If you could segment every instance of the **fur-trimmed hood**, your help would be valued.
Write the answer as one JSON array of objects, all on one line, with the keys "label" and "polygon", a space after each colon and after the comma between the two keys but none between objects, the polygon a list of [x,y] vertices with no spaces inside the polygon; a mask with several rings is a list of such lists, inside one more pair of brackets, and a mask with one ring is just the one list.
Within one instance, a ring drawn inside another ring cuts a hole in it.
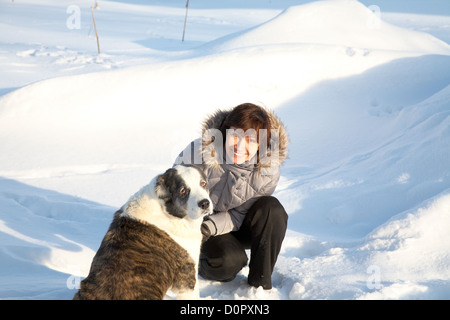
[{"label": "fur-trimmed hood", "polygon": [[202,137],[190,143],[176,159],[175,164],[194,164],[203,170],[207,177],[211,200],[214,206],[214,213],[207,218],[214,226],[211,231],[212,236],[238,230],[242,224],[248,211],[258,198],[272,195],[276,188],[280,177],[280,166],[287,157],[288,137],[284,125],[273,112],[267,111],[272,129],[278,131],[271,131],[271,145],[266,152],[262,152],[260,143],[259,163],[229,164],[224,160],[223,147],[224,138],[220,130],[222,124],[232,109],[228,110],[218,110],[206,118],[202,127]]},{"label": "fur-trimmed hood", "polygon": [[[260,153],[260,160],[256,165],[258,169],[271,166],[272,165],[280,166],[287,158],[289,139],[285,127],[279,118],[271,111],[265,109],[269,117],[271,129],[271,144],[266,153]],[[212,132],[217,132],[220,128],[223,122],[232,110],[218,110],[204,120],[202,127],[202,154],[205,165],[214,166],[220,164],[223,160],[218,158],[221,153],[217,152],[214,147],[215,136],[210,133]]]}]

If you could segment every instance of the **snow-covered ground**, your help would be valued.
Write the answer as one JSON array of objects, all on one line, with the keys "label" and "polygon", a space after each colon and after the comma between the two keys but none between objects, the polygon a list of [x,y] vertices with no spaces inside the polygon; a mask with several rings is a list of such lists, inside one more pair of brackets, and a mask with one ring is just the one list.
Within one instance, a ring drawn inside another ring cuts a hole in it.
[{"label": "snow-covered ground", "polygon": [[266,0],[190,1],[185,41],[181,42],[186,2],[181,0],[148,1],[136,0],[98,1],[99,8],[94,10],[102,54],[98,55],[91,10],[95,0],[66,1],[50,0],[0,0],[0,299],[72,299],[76,285],[85,274],[116,209],[156,174],[168,168],[185,145],[199,135],[201,122],[208,113],[244,102],[255,102],[273,109],[286,125],[290,136],[289,159],[282,169],[282,178],[275,193],[289,213],[288,232],[273,275],[274,289],[267,291],[246,285],[246,267],[233,282],[223,283],[200,280],[201,297],[207,299],[450,299],[450,91],[450,4],[446,1],[331,0],[325,1]]}]

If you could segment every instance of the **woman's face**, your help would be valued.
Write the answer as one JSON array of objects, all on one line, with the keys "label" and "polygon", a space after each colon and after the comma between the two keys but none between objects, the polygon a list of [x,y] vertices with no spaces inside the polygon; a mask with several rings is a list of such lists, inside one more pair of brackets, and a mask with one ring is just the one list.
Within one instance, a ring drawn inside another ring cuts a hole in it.
[{"label": "woman's face", "polygon": [[234,127],[230,127],[231,130],[227,130],[227,134],[225,146],[225,150],[227,159],[227,163],[242,164],[248,161],[253,158],[256,154],[259,146],[258,142],[258,138],[255,130],[248,130],[245,132],[241,129]]}]

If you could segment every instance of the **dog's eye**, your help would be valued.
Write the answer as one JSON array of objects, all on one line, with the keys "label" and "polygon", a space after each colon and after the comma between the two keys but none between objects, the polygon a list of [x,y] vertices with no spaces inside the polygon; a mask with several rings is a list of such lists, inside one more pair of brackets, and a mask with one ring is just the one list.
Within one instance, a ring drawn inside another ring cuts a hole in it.
[{"label": "dog's eye", "polygon": [[179,192],[181,195],[185,195],[186,193],[186,188],[182,187],[179,191]]},{"label": "dog's eye", "polygon": [[202,180],[200,183],[201,187],[205,188],[207,184],[206,181]]}]

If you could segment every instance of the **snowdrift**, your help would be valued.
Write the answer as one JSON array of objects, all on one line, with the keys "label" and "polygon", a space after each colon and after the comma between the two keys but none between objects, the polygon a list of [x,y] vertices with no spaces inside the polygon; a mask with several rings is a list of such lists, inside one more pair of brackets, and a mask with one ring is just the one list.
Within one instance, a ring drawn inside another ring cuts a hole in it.
[{"label": "snowdrift", "polygon": [[[450,221],[450,189],[442,194],[416,208],[397,215],[365,237],[361,244],[352,247],[324,245],[310,239],[305,239],[302,244],[302,248],[309,248],[311,252],[299,250],[294,240],[288,237],[283,256],[278,269],[280,280],[294,282],[288,294],[290,299],[321,299],[326,291],[328,299],[438,299],[449,296],[450,290],[448,283],[449,275],[447,258],[449,238],[446,230]],[[292,256],[302,258],[296,260]],[[318,273],[313,271],[322,270]]]},{"label": "snowdrift", "polygon": [[[274,273],[274,287],[270,292],[246,286],[246,268],[234,281],[225,284],[201,280],[201,297],[217,299],[430,299],[450,297],[449,251],[450,201],[450,46],[428,34],[400,28],[377,19],[370,10],[356,0],[329,0],[288,8],[274,18],[258,26],[217,39],[162,62],[115,70],[60,77],[34,83],[0,97],[0,280],[0,298],[70,299],[79,278],[84,276],[116,209],[153,176],[167,168],[186,144],[198,136],[201,122],[207,113],[248,101],[262,104],[274,109],[287,126],[291,141],[288,159],[276,194],[289,212],[289,230]],[[145,4],[127,7],[130,16]],[[101,10],[109,10],[106,1]]]},{"label": "snowdrift", "polygon": [[290,7],[273,19],[251,29],[240,32],[209,43],[205,46],[216,51],[232,50],[242,48],[260,46],[277,46],[287,44],[306,44],[313,45],[353,47],[369,50],[379,50],[429,53],[448,54],[448,45],[426,33],[421,33],[397,27],[383,21],[372,11],[359,2],[352,0],[338,0],[334,1],[318,1],[300,6]]},{"label": "snowdrift", "polygon": [[314,228],[326,239],[359,237],[363,236],[395,214],[413,207],[447,188],[450,164],[449,128],[450,60],[448,56],[425,56],[417,58],[400,59],[351,78],[324,82],[277,110],[280,117],[286,119],[287,129],[295,127],[290,133],[296,146],[290,150],[291,160],[285,170],[300,173],[299,177],[291,180],[289,188],[279,191],[278,196],[295,211],[301,209],[301,214],[293,214],[290,218],[297,231],[307,232]]}]

